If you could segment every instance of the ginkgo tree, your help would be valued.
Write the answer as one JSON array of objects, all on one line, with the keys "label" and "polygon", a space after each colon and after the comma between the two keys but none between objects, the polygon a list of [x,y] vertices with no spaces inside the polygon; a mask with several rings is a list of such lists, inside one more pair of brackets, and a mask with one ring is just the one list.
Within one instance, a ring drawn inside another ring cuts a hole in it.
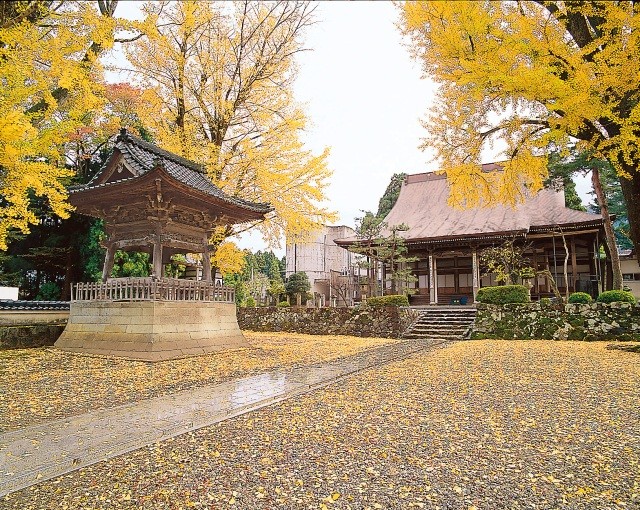
[{"label": "ginkgo tree", "polygon": [[47,1],[5,1],[0,4],[0,79],[2,83],[0,96],[0,249],[6,249],[8,236],[14,231],[23,233],[40,220],[34,212],[33,199],[40,197],[45,200],[52,213],[62,218],[67,217],[70,211],[62,179],[72,174],[65,164],[65,144],[103,108],[102,77],[98,57],[114,44],[116,31],[123,28],[133,28],[133,24],[114,18],[117,0],[101,0],[97,2]]},{"label": "ginkgo tree", "polygon": [[[204,165],[213,181],[230,196],[272,204],[276,212],[257,226],[265,238],[276,245],[283,234],[292,237],[303,237],[323,223],[333,220],[335,215],[322,205],[327,180],[331,173],[327,166],[328,150],[316,155],[305,149],[299,136],[307,123],[303,110],[293,97],[292,85],[296,75],[295,56],[304,49],[302,39],[305,29],[313,23],[313,6],[305,2],[259,2],[243,1],[234,3],[216,2],[158,2],[146,4],[146,13],[157,17],[157,24],[145,37],[127,47],[126,54],[131,64],[134,78],[145,91],[145,104],[139,113],[142,123],[149,129],[158,145]],[[213,238],[213,245],[254,224],[225,228]]]},{"label": "ginkgo tree", "polygon": [[[538,157],[550,147],[561,150],[576,143],[578,151],[585,150],[611,163],[617,171],[628,210],[630,232],[636,251],[640,252],[640,149],[640,3],[631,1],[539,1],[407,2],[400,5],[402,30],[409,38],[414,56],[423,64],[424,71],[439,84],[435,109],[425,123],[428,133],[423,146],[433,147],[447,169],[451,188],[451,203],[464,206],[502,202],[517,203],[525,192],[538,192],[547,176],[546,159]],[[479,165],[483,150],[494,145],[503,149],[504,173],[483,173]]]}]

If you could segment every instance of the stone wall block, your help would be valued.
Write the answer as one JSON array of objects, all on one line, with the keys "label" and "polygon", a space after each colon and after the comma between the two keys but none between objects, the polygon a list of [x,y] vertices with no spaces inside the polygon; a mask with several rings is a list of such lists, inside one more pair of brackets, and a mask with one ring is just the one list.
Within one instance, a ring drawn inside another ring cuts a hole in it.
[{"label": "stone wall block", "polygon": [[217,304],[202,302],[158,302],[72,303],[69,325],[54,345],[62,350],[111,355],[147,361],[158,361],[230,348],[243,348],[250,347],[242,335],[237,322],[235,305]]},{"label": "stone wall block", "polygon": [[525,339],[534,338],[568,340],[640,340],[640,306],[627,303],[614,303],[568,304],[560,306],[541,307],[536,303],[521,305],[507,305],[503,306],[478,304],[476,321],[472,333],[472,338],[504,338]]},{"label": "stone wall block", "polygon": [[395,307],[378,308],[374,309],[366,308],[335,308],[307,309],[295,308],[283,309],[271,307],[261,308],[242,308],[238,310],[238,319],[241,329],[260,331],[282,331],[324,335],[333,335],[372,336],[396,338],[400,336],[417,317],[417,312],[409,309],[399,309]]}]

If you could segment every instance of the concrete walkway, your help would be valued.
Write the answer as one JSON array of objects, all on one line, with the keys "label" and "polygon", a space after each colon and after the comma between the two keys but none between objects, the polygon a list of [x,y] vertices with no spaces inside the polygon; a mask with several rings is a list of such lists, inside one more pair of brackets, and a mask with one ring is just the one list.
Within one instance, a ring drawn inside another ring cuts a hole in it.
[{"label": "concrete walkway", "polygon": [[187,432],[217,423],[221,421],[327,385],[339,379],[362,370],[407,357],[419,351],[441,344],[443,340],[425,341],[412,340],[385,346],[332,362],[268,372],[263,374],[183,391],[109,409],[92,412],[0,434],[0,496],[60,475]]}]

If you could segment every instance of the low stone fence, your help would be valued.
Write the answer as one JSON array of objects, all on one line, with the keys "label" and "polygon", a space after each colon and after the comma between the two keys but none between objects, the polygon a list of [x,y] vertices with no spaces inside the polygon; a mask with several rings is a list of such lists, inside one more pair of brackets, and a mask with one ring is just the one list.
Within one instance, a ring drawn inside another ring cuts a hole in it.
[{"label": "low stone fence", "polygon": [[6,325],[0,325],[0,350],[5,349],[17,349],[48,346],[52,346],[63,332],[67,321],[63,320],[58,323],[38,324]]},{"label": "low stone fence", "polygon": [[546,339],[569,340],[640,340],[640,306],[627,303],[613,303],[569,304],[563,305],[547,304],[536,303],[497,305],[478,304],[476,318],[471,335],[471,339],[499,338],[504,339]]},{"label": "low stone fence", "polygon": [[255,331],[273,331],[292,332],[321,335],[348,335],[362,337],[376,337],[397,338],[401,337],[405,330],[416,320],[418,313],[414,310],[402,307],[312,308],[284,308],[268,307],[250,308],[238,308],[238,321],[240,328]]},{"label": "low stone fence", "polygon": [[0,349],[8,349],[38,347],[53,345],[64,329],[69,315],[69,302],[23,301],[0,301]]}]

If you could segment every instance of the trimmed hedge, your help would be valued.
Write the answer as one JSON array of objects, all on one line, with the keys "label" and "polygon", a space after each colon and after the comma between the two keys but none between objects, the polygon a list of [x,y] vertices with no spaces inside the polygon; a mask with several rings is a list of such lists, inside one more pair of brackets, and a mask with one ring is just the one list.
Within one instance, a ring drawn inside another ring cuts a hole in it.
[{"label": "trimmed hedge", "polygon": [[396,306],[396,307],[403,306],[409,306],[408,296],[404,295],[386,295],[388,296],[371,297],[366,300],[367,305],[373,307]]},{"label": "trimmed hedge", "polygon": [[598,296],[597,301],[602,303],[625,302],[630,303],[635,305],[637,301],[633,294],[630,292],[618,290],[611,290],[603,292]]},{"label": "trimmed hedge", "polygon": [[568,299],[568,303],[577,304],[587,304],[592,302],[592,297],[588,293],[582,292],[575,292],[570,295]]},{"label": "trimmed hedge", "polygon": [[526,303],[530,301],[529,289],[522,285],[503,285],[505,286],[484,287],[479,289],[476,298],[477,301],[482,303],[489,304]]},{"label": "trimmed hedge", "polygon": [[290,303],[286,301],[280,301],[282,302],[278,302],[277,307],[279,308],[283,308],[290,307]]}]

